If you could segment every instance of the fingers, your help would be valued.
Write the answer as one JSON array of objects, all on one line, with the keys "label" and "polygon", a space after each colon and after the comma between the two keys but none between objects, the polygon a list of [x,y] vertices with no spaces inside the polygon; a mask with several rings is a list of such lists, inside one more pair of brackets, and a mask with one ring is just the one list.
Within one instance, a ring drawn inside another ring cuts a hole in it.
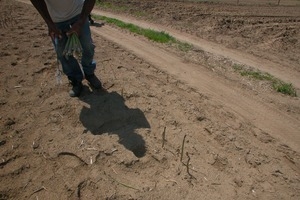
[{"label": "fingers", "polygon": [[80,27],[76,26],[72,26],[72,28],[67,32],[66,33],[67,37],[68,36],[74,33],[77,34],[78,37],[80,34]]},{"label": "fingers", "polygon": [[61,34],[57,34],[52,32],[53,33],[49,33],[49,35],[53,41],[55,38],[61,39],[62,37],[62,35]]},{"label": "fingers", "polygon": [[48,33],[49,35],[52,39],[57,38],[61,39],[62,38],[62,34],[61,30],[57,29],[59,28],[56,28],[54,24],[50,24],[49,26],[48,24]]},{"label": "fingers", "polygon": [[72,35],[70,34],[76,33],[78,37],[80,35],[82,27],[84,23],[85,22],[81,19],[78,20],[72,25],[70,30],[65,34],[70,35]]},{"label": "fingers", "polygon": [[67,32],[66,33],[67,37],[68,36],[74,33],[78,35],[79,35],[78,32],[72,29]]}]

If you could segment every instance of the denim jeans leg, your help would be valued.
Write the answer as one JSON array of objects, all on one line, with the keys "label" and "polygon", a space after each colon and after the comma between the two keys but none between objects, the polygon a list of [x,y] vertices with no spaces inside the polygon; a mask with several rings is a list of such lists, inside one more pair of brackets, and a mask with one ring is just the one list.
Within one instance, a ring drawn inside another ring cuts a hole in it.
[{"label": "denim jeans leg", "polygon": [[61,38],[57,40],[57,44],[54,44],[58,60],[61,62],[63,71],[68,77],[71,81],[72,80],[82,81],[83,77],[83,75],[78,62],[73,56],[69,56],[67,59],[63,54],[63,52],[68,38],[65,33],[70,29],[70,25],[72,22],[70,19],[69,21],[57,23],[56,25],[62,32],[62,38]]},{"label": "denim jeans leg", "polygon": [[92,59],[94,58],[95,46],[92,40],[90,27],[89,22],[87,19],[84,25],[83,25],[81,33],[79,38],[83,49],[82,55],[81,64],[83,68],[85,75],[90,75],[94,73],[96,66],[96,62]]},{"label": "denim jeans leg", "polygon": [[56,51],[57,55],[58,58],[62,65],[62,67],[64,74],[66,74],[70,80],[72,80],[74,79],[78,81],[82,81],[83,77],[83,75],[78,62],[73,56],[69,56],[67,59],[63,54],[64,48],[67,40],[67,36],[65,34],[62,39],[60,39],[58,43],[58,47]]}]

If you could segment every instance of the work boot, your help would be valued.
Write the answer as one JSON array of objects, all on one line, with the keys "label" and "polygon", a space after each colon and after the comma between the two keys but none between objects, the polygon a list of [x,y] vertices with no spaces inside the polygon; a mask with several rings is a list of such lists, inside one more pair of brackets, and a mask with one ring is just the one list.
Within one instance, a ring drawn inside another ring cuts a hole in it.
[{"label": "work boot", "polygon": [[70,97],[79,97],[81,92],[82,92],[83,86],[81,81],[73,80],[71,81],[70,82],[72,86],[72,88],[69,92]]},{"label": "work boot", "polygon": [[101,89],[102,87],[101,81],[94,75],[96,74],[92,74],[90,75],[86,75],[86,78],[87,80],[93,88],[97,89]]}]

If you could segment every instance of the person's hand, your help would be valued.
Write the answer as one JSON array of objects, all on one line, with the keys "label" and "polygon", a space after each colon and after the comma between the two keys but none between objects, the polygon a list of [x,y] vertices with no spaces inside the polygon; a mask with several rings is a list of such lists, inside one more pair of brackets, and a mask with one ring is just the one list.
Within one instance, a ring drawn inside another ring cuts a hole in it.
[{"label": "person's hand", "polygon": [[71,27],[71,28],[67,33],[66,31],[67,36],[71,35],[72,33],[76,33],[78,37],[80,35],[82,27],[84,23],[83,20],[80,19],[74,23]]},{"label": "person's hand", "polygon": [[62,38],[62,34],[61,30],[60,30],[53,24],[48,24],[48,33],[52,40],[56,39],[54,38],[58,38],[61,39]]}]

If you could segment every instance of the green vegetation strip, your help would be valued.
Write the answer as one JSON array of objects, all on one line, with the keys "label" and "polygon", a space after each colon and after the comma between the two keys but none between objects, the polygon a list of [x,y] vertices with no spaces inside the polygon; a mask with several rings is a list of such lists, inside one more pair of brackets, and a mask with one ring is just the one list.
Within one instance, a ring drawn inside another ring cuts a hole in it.
[{"label": "green vegetation strip", "polygon": [[243,76],[246,76],[250,78],[253,78],[257,80],[262,80],[269,81],[272,85],[274,90],[283,94],[284,94],[295,97],[297,96],[295,88],[293,87],[291,83],[286,83],[273,76],[268,73],[260,72],[262,71],[257,71],[246,69],[244,69],[244,67],[240,65],[234,65],[233,68]]},{"label": "green vegetation strip", "polygon": [[175,42],[175,38],[164,32],[160,32],[149,29],[144,29],[137,26],[131,23],[125,23],[117,19],[105,17],[106,16],[97,16],[97,15],[93,17],[96,19],[102,20],[108,23],[113,24],[121,28],[123,28],[129,30],[130,32],[145,36],[147,38],[156,42],[164,43],[171,42]]},{"label": "green vegetation strip", "polygon": [[145,29],[135,25],[131,23],[126,23],[121,21],[117,19],[106,17],[105,16],[93,15],[93,18],[100,20],[107,22],[105,23],[113,24],[121,28],[126,29],[133,33],[144,36],[150,40],[161,43],[169,43],[176,44],[178,48],[182,51],[186,52],[190,50],[192,47],[192,45],[187,43],[176,40],[175,38],[171,36],[167,33],[163,31],[157,31],[150,29]]}]

